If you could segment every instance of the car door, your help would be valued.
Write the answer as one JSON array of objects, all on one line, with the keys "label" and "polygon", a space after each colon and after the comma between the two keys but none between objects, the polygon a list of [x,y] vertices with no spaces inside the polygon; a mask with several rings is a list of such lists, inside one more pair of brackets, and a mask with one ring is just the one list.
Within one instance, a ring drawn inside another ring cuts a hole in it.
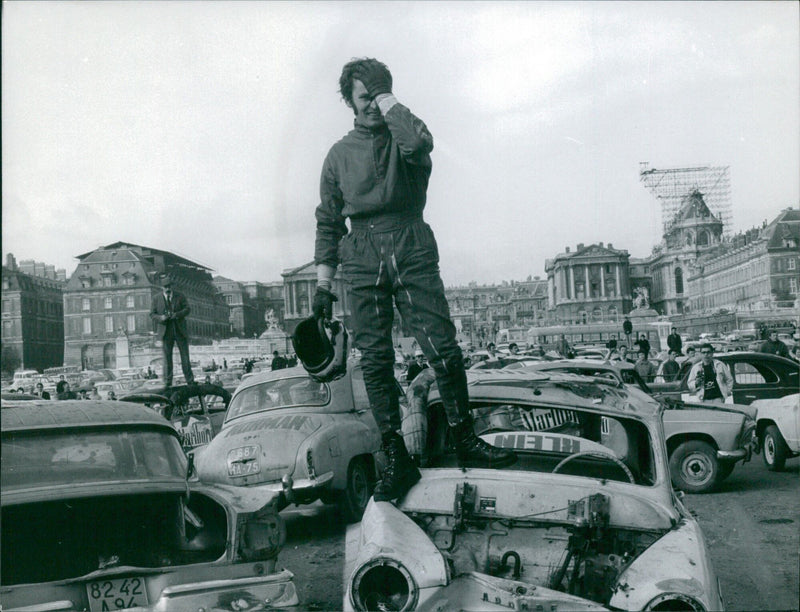
[{"label": "car door", "polygon": [[778,372],[768,362],[755,359],[737,359],[727,363],[734,379],[733,392],[734,403],[748,405],[757,399],[763,399],[778,398],[785,394],[781,387],[781,378]]}]

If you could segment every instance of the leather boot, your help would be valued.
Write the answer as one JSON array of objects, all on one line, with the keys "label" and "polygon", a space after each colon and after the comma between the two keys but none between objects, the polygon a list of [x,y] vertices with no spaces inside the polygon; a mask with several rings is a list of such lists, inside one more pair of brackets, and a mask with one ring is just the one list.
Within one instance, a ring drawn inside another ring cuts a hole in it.
[{"label": "leather boot", "polygon": [[451,427],[455,443],[457,459],[460,467],[500,468],[514,464],[518,457],[510,450],[493,446],[478,438],[474,432],[472,419],[468,418],[456,425]]},{"label": "leather boot", "polygon": [[382,478],[375,487],[373,497],[375,501],[390,501],[402,497],[421,478],[421,474],[408,454],[403,438],[396,433],[383,435],[383,449],[387,458],[387,464],[382,474]]}]

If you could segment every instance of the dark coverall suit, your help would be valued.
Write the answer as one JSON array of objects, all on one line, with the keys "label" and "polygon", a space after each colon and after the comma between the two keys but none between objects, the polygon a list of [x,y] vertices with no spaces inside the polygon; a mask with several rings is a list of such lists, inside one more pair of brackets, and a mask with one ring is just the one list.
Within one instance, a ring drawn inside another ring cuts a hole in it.
[{"label": "dark coverall suit", "polygon": [[[354,344],[361,352],[365,384],[375,418],[382,434],[401,430],[401,418],[393,370],[395,356],[391,333],[395,303],[407,329],[411,330],[437,377],[437,383],[451,426],[469,417],[468,394],[462,354],[458,344],[438,266],[438,250],[433,233],[422,217],[431,165],[432,137],[423,122],[402,105],[396,102],[384,115],[386,125],[373,130],[358,125],[332,147],[325,160],[321,178],[321,202],[316,210],[317,228],[315,263],[336,267],[340,260],[351,303]],[[351,231],[347,232],[345,217],[350,217]]]}]

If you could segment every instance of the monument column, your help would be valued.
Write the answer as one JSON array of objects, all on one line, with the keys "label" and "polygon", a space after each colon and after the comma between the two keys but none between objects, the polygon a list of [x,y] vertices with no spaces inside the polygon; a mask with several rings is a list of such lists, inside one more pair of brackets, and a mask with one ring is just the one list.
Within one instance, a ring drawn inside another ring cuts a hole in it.
[{"label": "monument column", "polygon": [[604,264],[600,263],[600,269],[601,291],[601,297],[605,298],[606,296],[605,282],[604,269]]}]

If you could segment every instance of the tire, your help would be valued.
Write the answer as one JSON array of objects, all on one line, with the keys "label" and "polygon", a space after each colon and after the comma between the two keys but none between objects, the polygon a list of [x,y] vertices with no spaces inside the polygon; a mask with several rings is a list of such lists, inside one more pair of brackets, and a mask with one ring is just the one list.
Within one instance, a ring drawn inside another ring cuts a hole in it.
[{"label": "tire", "polygon": [[698,440],[691,440],[681,444],[671,453],[669,461],[672,482],[674,487],[689,493],[703,493],[712,490],[719,480],[720,468],[716,455],[716,450],[708,443]]},{"label": "tire", "polygon": [[348,467],[346,488],[340,493],[339,506],[347,523],[354,523],[360,521],[371,496],[375,485],[375,479],[370,461],[363,457],[355,457]]},{"label": "tire", "polygon": [[762,456],[767,469],[771,471],[781,471],[784,467],[787,458],[789,454],[789,450],[784,439],[776,425],[768,425],[764,431],[762,441]]}]

